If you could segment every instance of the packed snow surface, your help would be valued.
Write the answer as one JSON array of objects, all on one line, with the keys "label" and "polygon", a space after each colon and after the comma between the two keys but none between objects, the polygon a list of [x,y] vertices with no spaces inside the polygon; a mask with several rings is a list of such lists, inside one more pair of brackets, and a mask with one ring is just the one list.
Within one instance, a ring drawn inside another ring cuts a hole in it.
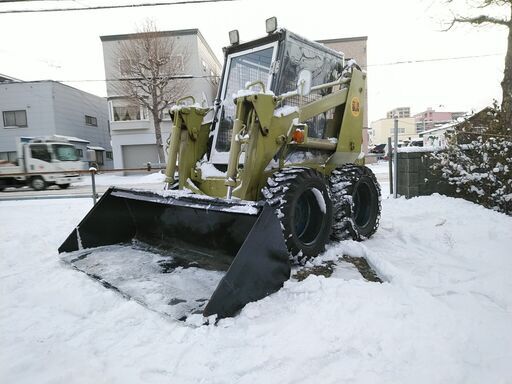
[{"label": "packed snow surface", "polygon": [[155,311],[169,316],[175,319],[179,319],[191,313],[203,310],[205,305],[223,276],[223,272],[198,268],[191,266],[179,266],[176,259],[169,255],[163,256],[156,252],[151,252],[139,246],[134,248],[128,245],[112,245],[62,255],[64,260],[70,263],[78,269],[98,278],[114,287],[125,295]]},{"label": "packed snow surface", "polygon": [[248,304],[237,317],[221,320],[217,325],[174,321],[123,297],[63,263],[56,249],[91,207],[89,202],[81,199],[0,202],[2,217],[0,228],[0,377],[3,383],[371,383],[512,383],[512,218],[462,200],[437,196],[384,201],[380,227],[374,237],[362,243],[348,241],[333,245],[315,263],[337,259],[342,254],[366,258],[385,283],[374,283],[337,273],[332,277],[310,276],[301,282],[291,280],[278,292],[258,302]]}]

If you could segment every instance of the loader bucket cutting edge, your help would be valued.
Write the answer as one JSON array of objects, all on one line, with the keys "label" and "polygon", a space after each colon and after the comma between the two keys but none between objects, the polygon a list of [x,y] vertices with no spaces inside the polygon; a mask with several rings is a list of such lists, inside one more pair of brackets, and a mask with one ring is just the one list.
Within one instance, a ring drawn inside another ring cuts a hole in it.
[{"label": "loader bucket cutting edge", "polygon": [[[280,289],[290,275],[290,264],[280,222],[272,207],[256,204],[249,206],[233,201],[187,196],[163,196],[153,192],[124,189],[111,187],[73,231],[59,248],[59,253],[70,252],[82,252],[86,249],[121,244],[143,243],[159,253],[181,261],[175,265],[183,266],[185,262],[196,268],[225,272],[202,311],[204,316],[216,315],[220,318],[232,316],[246,304],[260,299]],[[89,253],[68,260],[71,264],[86,257]],[[98,273],[76,267],[92,277]],[[123,291],[100,275],[101,281]],[[171,275],[164,275],[165,281],[171,281]],[[129,251],[121,257],[130,257]],[[174,298],[168,297],[171,303]]]}]

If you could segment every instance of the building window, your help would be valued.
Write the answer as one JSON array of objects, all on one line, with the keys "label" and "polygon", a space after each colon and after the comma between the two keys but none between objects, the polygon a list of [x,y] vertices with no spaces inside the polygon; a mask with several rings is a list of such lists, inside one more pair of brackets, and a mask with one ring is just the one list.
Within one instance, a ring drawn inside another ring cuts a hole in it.
[{"label": "building window", "polygon": [[92,116],[85,115],[85,121],[86,125],[93,126],[97,126],[97,118]]},{"label": "building window", "polygon": [[96,163],[99,165],[104,165],[104,160],[103,151],[95,151],[96,153]]},{"label": "building window", "polygon": [[[404,134],[405,132],[405,128],[403,127],[398,127],[398,133],[400,134]],[[390,128],[390,134],[393,135],[394,133],[394,128]]]},{"label": "building window", "polygon": [[83,150],[78,148],[76,148],[76,153],[78,157],[82,158],[83,156]]},{"label": "building window", "polygon": [[219,79],[218,74],[217,76],[213,70],[210,70],[210,79],[213,84],[216,85],[218,84]]},{"label": "building window", "polygon": [[141,120],[141,110],[139,106],[113,106],[113,111],[114,121],[122,121],[137,120]]},{"label": "building window", "polygon": [[17,110],[15,111],[4,111],[3,113],[3,117],[4,127],[27,127],[27,120],[26,111],[24,110]]},{"label": "building window", "polygon": [[106,158],[110,160],[114,159],[113,158],[113,156],[112,151],[106,151]]},{"label": "building window", "polygon": [[121,75],[128,75],[133,74],[136,70],[136,62],[135,60],[127,59],[120,59],[119,62],[119,70]]},{"label": "building window", "polygon": [[182,54],[178,54],[170,57],[168,72],[170,74],[174,74],[175,72],[182,73],[184,72],[185,63],[184,62],[184,55]]}]

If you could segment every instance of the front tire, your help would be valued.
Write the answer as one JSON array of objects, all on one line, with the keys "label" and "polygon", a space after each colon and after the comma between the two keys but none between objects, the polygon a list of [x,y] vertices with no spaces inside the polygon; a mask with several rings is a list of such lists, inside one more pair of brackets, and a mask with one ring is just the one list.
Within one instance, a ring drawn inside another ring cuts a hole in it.
[{"label": "front tire", "polygon": [[349,238],[359,241],[371,237],[376,231],[380,220],[381,206],[380,202],[381,198],[380,187],[373,173],[369,168],[352,164],[348,164],[344,166],[336,169],[332,173],[329,180],[334,209],[334,219],[332,237],[336,240],[343,240]]},{"label": "front tire", "polygon": [[316,256],[323,251],[330,237],[332,222],[332,204],[326,181],[323,175],[312,169],[302,168],[285,168],[275,173],[268,179],[266,187],[262,191],[265,198],[270,204],[275,207],[282,224],[284,238],[290,254],[300,262]]},{"label": "front tire", "polygon": [[39,191],[44,190],[47,186],[47,185],[43,178],[39,177],[33,177],[31,181],[31,186],[34,190]]}]

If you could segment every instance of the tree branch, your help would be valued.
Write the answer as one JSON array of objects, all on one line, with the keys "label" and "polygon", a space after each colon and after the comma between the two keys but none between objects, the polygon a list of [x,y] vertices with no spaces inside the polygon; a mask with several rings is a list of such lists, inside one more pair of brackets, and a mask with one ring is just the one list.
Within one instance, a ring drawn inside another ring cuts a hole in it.
[{"label": "tree branch", "polygon": [[505,26],[510,27],[511,23],[511,20],[502,19],[489,16],[485,15],[481,15],[476,17],[454,17],[449,26],[444,30],[446,31],[450,30],[455,24],[460,23],[467,23],[475,25],[481,25],[486,23]]}]

